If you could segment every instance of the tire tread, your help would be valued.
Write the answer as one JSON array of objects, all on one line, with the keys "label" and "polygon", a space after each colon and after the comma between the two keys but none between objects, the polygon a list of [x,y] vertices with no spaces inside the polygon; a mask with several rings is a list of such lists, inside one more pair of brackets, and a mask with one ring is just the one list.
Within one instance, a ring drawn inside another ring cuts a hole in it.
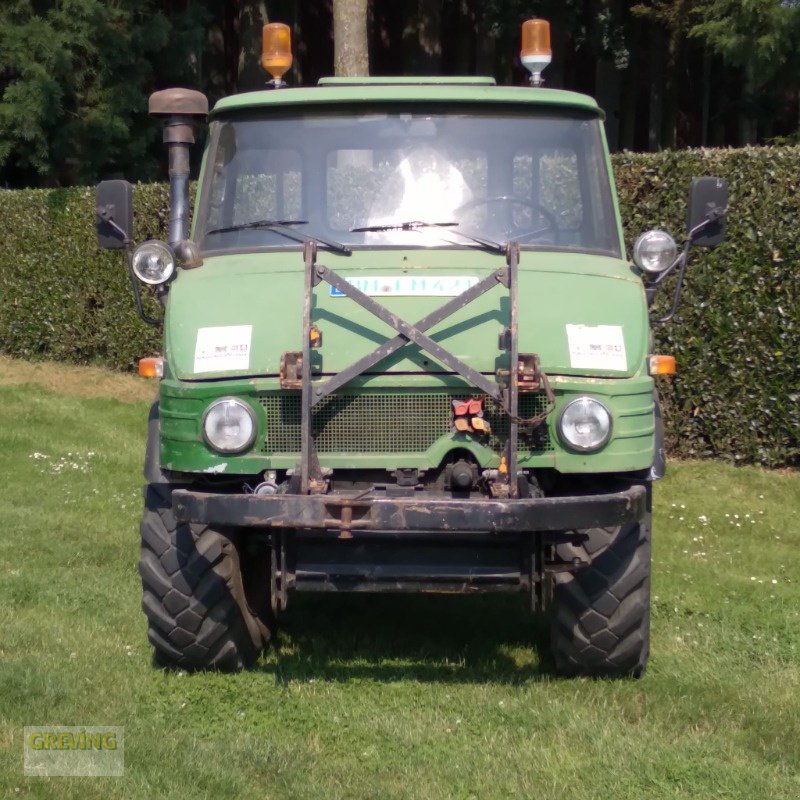
[{"label": "tire tread", "polygon": [[556,553],[571,560],[576,554],[576,548],[583,551],[578,555],[589,562],[588,566],[574,572],[557,573],[554,577],[551,646],[557,672],[570,676],[609,677],[642,676],[649,654],[650,539],[650,515],[648,511],[641,520],[615,529],[598,529],[586,532],[585,545],[572,543],[556,546]]},{"label": "tire tread", "polygon": [[157,663],[189,670],[210,669],[233,671],[252,665],[268,641],[269,627],[252,613],[245,597],[236,541],[227,535],[203,525],[179,524],[171,509],[171,485],[151,484],[145,489],[145,509],[141,525],[141,553],[139,567],[143,587],[142,608],[148,622],[148,637]]}]

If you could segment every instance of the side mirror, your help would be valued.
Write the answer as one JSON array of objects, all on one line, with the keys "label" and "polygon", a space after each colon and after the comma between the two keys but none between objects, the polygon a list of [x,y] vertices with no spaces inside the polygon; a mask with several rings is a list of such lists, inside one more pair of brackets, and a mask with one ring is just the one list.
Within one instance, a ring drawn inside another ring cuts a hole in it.
[{"label": "side mirror", "polygon": [[98,246],[102,249],[123,249],[131,242],[133,234],[133,218],[132,185],[124,180],[110,180],[99,183],[96,192],[96,226],[98,241]]},{"label": "side mirror", "polygon": [[715,247],[725,239],[725,219],[728,203],[728,184],[724,179],[713,177],[701,177],[693,180],[690,188],[687,219],[687,231],[693,245],[703,247]]}]

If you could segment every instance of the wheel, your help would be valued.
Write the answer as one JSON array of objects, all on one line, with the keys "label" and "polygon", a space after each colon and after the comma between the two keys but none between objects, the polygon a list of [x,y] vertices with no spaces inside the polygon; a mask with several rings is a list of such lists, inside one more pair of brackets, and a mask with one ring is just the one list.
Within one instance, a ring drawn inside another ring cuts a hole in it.
[{"label": "wheel", "polygon": [[644,671],[649,653],[650,563],[651,541],[651,493],[648,485],[646,512],[638,521],[609,529],[591,529],[581,532],[585,537],[581,544],[559,544],[555,551],[562,560],[569,561],[576,557],[589,561],[589,566],[574,572],[560,572],[553,575],[551,634],[551,648],[557,671],[562,675],[600,677],[640,677]]},{"label": "wheel", "polygon": [[158,664],[191,670],[214,669],[233,671],[251,665],[268,642],[272,625],[268,606],[269,580],[258,580],[257,569],[263,569],[262,560],[269,566],[269,553],[253,561],[253,566],[243,572],[241,560],[241,547],[236,534],[214,530],[207,526],[177,522],[172,511],[172,486],[165,484],[149,484],[145,490],[145,509],[141,524],[141,554],[139,566],[143,589],[142,608],[148,621],[148,637]]},{"label": "wheel", "polygon": [[462,211],[467,211],[483,205],[501,204],[522,206],[536,212],[545,225],[537,229],[514,235],[515,228],[511,228],[505,231],[507,237],[521,243],[540,238],[548,234],[555,233],[558,227],[555,215],[539,203],[524,199],[511,196],[501,195],[473,199],[463,204],[455,210],[455,216],[460,215]]}]

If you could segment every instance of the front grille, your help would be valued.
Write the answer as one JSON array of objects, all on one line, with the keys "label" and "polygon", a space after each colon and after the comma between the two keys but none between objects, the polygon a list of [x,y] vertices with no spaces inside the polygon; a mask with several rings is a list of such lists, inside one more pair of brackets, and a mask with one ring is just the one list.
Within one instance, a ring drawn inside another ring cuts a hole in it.
[{"label": "front grille", "polygon": [[[345,393],[329,396],[314,409],[312,426],[317,449],[321,453],[394,453],[423,452],[452,430],[452,400],[476,396],[469,393],[418,392],[372,393]],[[259,398],[267,417],[266,435],[261,450],[266,453],[298,453],[301,445],[301,397],[297,394],[264,393]],[[493,400],[487,398],[485,414],[493,430],[486,443],[496,452],[500,452],[508,432],[508,419]],[[541,451],[552,450],[546,424],[532,430],[520,426],[520,448]],[[534,416],[546,407],[546,398],[540,393],[522,393],[519,402],[519,415],[524,418]]]}]

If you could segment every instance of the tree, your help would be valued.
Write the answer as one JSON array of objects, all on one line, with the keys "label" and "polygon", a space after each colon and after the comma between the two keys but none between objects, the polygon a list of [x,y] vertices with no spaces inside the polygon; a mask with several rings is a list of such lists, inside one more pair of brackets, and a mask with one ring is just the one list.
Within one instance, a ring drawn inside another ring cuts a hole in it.
[{"label": "tree", "polygon": [[262,0],[243,0],[239,3],[238,24],[239,51],[238,68],[238,91],[245,91],[263,88],[266,78],[260,62],[262,37],[261,33],[263,25],[271,20],[268,16],[267,3]]},{"label": "tree", "polygon": [[[146,116],[147,95],[154,88],[162,88],[156,77],[193,83],[199,78],[197,43],[185,30],[190,19],[185,12],[169,18],[153,2],[81,0],[49,2],[14,1],[0,9],[0,180],[8,185],[58,185],[93,182],[100,176],[124,172],[140,179],[155,176],[158,165],[150,148],[158,137],[158,128]],[[173,39],[173,23],[183,35]]]},{"label": "tree", "polygon": [[336,76],[360,76],[369,75],[369,64],[367,31],[368,25],[368,0],[333,0],[334,58],[334,71]]},{"label": "tree", "polygon": [[753,144],[757,139],[757,105],[765,86],[796,53],[796,35],[800,28],[798,3],[791,0],[705,0],[694,11],[695,23],[690,32],[692,36],[704,39],[713,50],[722,57],[727,65],[741,70],[743,76],[742,97],[740,105],[740,144]]},{"label": "tree", "polygon": [[697,0],[646,0],[632,7],[632,14],[647,21],[649,30],[648,74],[650,89],[648,145],[652,151],[663,146],[675,148],[677,107],[676,75],[680,67],[686,63],[686,40],[691,24],[691,11],[697,4]]}]

